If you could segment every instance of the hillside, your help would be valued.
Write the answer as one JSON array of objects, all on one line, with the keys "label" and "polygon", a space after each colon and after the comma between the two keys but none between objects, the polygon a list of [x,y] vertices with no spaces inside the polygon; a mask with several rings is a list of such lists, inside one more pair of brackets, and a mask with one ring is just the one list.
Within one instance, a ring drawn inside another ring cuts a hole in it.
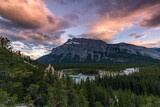
[{"label": "hillside", "polygon": [[[19,52],[16,52],[12,51],[12,45],[11,47],[10,42],[11,41],[6,38],[0,37],[0,107],[15,107],[19,106],[36,107],[45,107],[43,106],[52,107],[74,107],[74,105],[79,105],[75,107],[87,107],[87,101],[82,94],[78,93],[78,90],[73,89],[73,83],[72,79],[67,77],[67,79],[63,77],[62,73],[61,72],[61,76],[57,73],[59,72],[54,72],[53,66],[51,71],[50,68],[46,68],[47,66],[43,64],[38,63],[37,61],[33,60],[28,56],[22,55],[19,50]],[[72,96],[68,95],[71,94]],[[83,103],[80,102],[82,101]]]},{"label": "hillside", "polygon": [[[12,51],[12,46],[10,45],[10,41],[6,38],[0,37],[0,93],[3,93],[3,96],[0,97],[0,106],[7,107],[11,107],[10,105],[14,106],[13,105],[15,102],[16,101],[17,103],[23,100],[24,102],[24,98],[27,94],[27,93],[26,89],[32,84],[35,84],[42,79],[42,78],[44,74],[45,65],[38,63],[34,60],[33,60],[29,57],[21,54],[20,52],[16,52]],[[9,96],[11,95],[12,97]],[[9,106],[4,106],[7,105]]]}]

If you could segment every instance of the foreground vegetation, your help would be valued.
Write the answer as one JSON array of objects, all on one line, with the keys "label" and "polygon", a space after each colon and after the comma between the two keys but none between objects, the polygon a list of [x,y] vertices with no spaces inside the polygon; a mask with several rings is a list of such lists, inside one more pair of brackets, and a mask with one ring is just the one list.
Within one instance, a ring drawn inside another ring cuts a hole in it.
[{"label": "foreground vegetation", "polygon": [[0,107],[13,107],[17,105],[24,105],[42,107],[46,106],[47,107],[160,107],[160,68],[159,64],[98,64],[60,64],[54,65],[56,70],[68,68],[82,68],[76,72],[91,72],[95,69],[106,69],[112,71],[116,71],[124,69],[128,67],[140,67],[140,72],[127,76],[105,77],[101,78],[97,76],[94,82],[88,79],[77,84],[68,76],[63,76],[62,78],[58,72],[54,72],[50,69],[48,72],[44,72],[46,68],[46,65],[41,64],[23,55],[19,52],[13,52],[10,45],[10,41],[6,38],[1,37],[0,40]]}]

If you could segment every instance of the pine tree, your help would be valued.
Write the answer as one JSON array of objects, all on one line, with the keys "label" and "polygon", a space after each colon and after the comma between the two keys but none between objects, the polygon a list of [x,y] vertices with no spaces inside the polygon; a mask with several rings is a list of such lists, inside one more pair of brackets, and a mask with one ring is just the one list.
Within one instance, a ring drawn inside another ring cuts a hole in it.
[{"label": "pine tree", "polygon": [[62,83],[60,80],[56,80],[58,81],[54,82],[53,86],[49,87],[48,92],[49,92],[48,105],[50,107],[64,107],[62,106],[67,107],[67,93],[65,89],[65,85],[63,84]]}]

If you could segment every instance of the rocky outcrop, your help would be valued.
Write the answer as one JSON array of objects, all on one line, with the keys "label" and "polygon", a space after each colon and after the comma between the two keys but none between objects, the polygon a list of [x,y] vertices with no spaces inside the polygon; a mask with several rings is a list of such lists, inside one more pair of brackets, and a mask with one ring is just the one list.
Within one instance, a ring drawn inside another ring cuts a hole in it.
[{"label": "rocky outcrop", "polygon": [[[45,72],[44,77],[48,74],[46,73],[49,73],[51,70],[51,74],[54,75],[55,74],[56,76],[54,68],[53,69],[53,65],[52,67],[49,63],[49,65],[44,72]],[[57,74],[60,80],[61,78],[62,80],[63,75],[63,71],[59,72],[57,72]]]},{"label": "rocky outcrop", "polygon": [[47,73],[51,71],[52,73],[52,75],[54,75],[54,71],[55,73],[53,66],[52,67],[49,63],[49,65],[44,72],[45,72],[45,76],[46,74]]}]

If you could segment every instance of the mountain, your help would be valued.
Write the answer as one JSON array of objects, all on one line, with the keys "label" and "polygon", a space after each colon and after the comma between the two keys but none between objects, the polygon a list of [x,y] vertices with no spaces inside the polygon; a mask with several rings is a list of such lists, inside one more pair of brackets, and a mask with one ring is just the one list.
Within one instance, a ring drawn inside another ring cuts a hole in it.
[{"label": "mountain", "polygon": [[153,61],[160,60],[160,53],[159,53],[156,51],[155,50],[144,47],[138,46],[133,45],[124,43],[114,44],[109,44],[101,40],[88,39],[82,38],[72,38],[74,39],[69,39],[67,42],[62,45],[52,49],[52,52],[49,54],[41,57],[37,59],[39,62],[44,63],[67,63],[90,62],[128,62],[143,61],[148,62]]},{"label": "mountain", "polygon": [[158,52],[160,52],[160,48],[150,48]]}]

